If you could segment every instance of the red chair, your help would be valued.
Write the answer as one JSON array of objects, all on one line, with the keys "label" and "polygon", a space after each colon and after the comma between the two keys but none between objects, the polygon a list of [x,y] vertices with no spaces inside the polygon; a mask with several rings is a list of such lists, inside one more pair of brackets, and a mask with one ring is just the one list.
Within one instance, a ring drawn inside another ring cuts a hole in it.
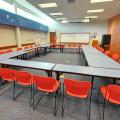
[{"label": "red chair", "polygon": [[13,50],[12,49],[8,49],[7,51],[6,49],[6,53],[13,52]]},{"label": "red chair", "polygon": [[101,46],[99,49],[100,52],[104,52],[104,50]]},{"label": "red chair", "polygon": [[0,51],[0,54],[4,54],[6,52],[4,51]]},{"label": "red chair", "polygon": [[[62,116],[63,116],[65,108],[64,100],[64,96],[68,95],[68,96],[76,98],[85,99],[85,101],[88,97],[89,90],[90,90],[92,86],[91,82],[84,81],[80,81],[68,79],[65,79],[64,82],[63,88],[63,92],[62,107]],[[89,112],[89,118],[90,116],[90,110]],[[65,86],[65,91],[64,88],[64,84]]]},{"label": "red chair", "polygon": [[15,80],[14,85],[13,96],[13,100],[16,100],[18,96],[22,94],[24,92],[22,91],[19,95],[15,96],[16,88],[16,84],[21,86],[24,87],[31,87],[31,92],[30,101],[30,105],[31,107],[32,95],[32,84],[33,86],[32,74],[29,73],[25,71],[14,71],[14,76]]},{"label": "red chair", "polygon": [[30,47],[26,46],[25,45],[24,49],[28,49]]},{"label": "red chair", "polygon": [[96,45],[92,47],[94,47],[94,48],[98,49],[100,47]]},{"label": "red chair", "polygon": [[13,82],[14,80],[13,74],[13,70],[8,68],[0,68],[0,76],[2,79],[2,80],[10,82]]},{"label": "red chair", "polygon": [[116,61],[120,60],[119,59],[119,55],[117,54],[112,54],[112,59]]},{"label": "red chair", "polygon": [[[13,70],[8,68],[0,68],[0,78],[4,81],[0,84],[4,84],[6,82],[10,82],[8,83],[14,82]],[[11,87],[6,90],[4,90],[6,91],[1,94],[3,94],[8,91]]]},{"label": "red chair", "polygon": [[105,51],[104,54],[108,56],[110,55],[110,51]]},{"label": "red chair", "polygon": [[[46,77],[34,75],[33,77],[34,83],[36,87],[36,90],[41,91],[41,93],[50,93],[54,95],[55,97],[55,105],[54,110],[54,114],[55,116],[57,112],[57,108],[58,108],[56,104],[56,98],[58,95],[57,91],[61,89],[59,89],[60,87],[60,81],[55,80],[55,79],[50,77]],[[40,101],[39,102],[35,104],[35,100],[36,102],[35,97],[35,92],[33,92],[33,111],[36,107],[36,106]],[[61,96],[61,91],[60,94]]]},{"label": "red chair", "polygon": [[111,103],[113,104],[120,105],[120,86],[118,85],[111,84],[107,86],[101,86],[98,93],[97,102],[98,100],[100,89],[104,98],[103,109],[103,120],[104,120],[105,106],[105,100],[106,100]]},{"label": "red chair", "polygon": [[16,51],[22,50],[22,48],[20,47],[16,49],[18,50]]}]

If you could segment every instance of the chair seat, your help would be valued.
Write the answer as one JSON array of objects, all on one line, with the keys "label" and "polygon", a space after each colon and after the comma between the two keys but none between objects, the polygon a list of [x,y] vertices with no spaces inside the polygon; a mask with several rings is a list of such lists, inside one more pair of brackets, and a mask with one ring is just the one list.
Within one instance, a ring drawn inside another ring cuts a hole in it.
[{"label": "chair seat", "polygon": [[77,94],[73,93],[67,91],[66,94],[68,94],[70,96],[79,98],[83,98],[84,99],[88,97],[88,93],[84,94],[85,95],[81,94]]},{"label": "chair seat", "polygon": [[107,90],[107,86],[101,86],[101,91],[106,100],[112,103],[116,104],[120,104],[120,101],[114,99],[109,96],[109,92]]},{"label": "chair seat", "polygon": [[45,89],[47,88],[42,88],[38,86],[37,89],[41,91],[46,92],[53,93],[57,91],[59,86],[60,86],[60,82],[59,81],[55,81],[57,82],[52,86],[50,87],[52,88],[47,89],[49,88]]}]

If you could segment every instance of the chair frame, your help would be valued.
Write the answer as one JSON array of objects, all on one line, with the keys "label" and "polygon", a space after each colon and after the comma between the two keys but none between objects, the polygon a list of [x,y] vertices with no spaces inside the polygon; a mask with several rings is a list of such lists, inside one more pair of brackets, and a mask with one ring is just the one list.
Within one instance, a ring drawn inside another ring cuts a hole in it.
[{"label": "chair frame", "polygon": [[[106,101],[106,97],[108,89],[108,85],[107,88],[105,92],[105,96],[103,102],[103,111],[102,116],[103,120],[105,119],[105,113]],[[97,104],[99,104],[99,97],[101,89],[99,87],[97,98]],[[107,101],[109,101],[109,96],[108,99]],[[119,106],[120,106],[120,105],[119,104]]]},{"label": "chair frame", "polygon": [[[29,86],[25,86],[20,84],[19,83],[17,84],[16,80],[14,80],[14,85],[13,85],[13,101],[15,101],[25,91],[23,90],[21,92],[16,95],[16,85],[20,86],[21,87],[24,89],[25,87],[30,87],[31,94],[30,94],[30,108],[32,106],[32,97],[33,97],[33,84],[29,85]],[[15,76],[14,76],[15,77]],[[31,77],[32,77],[32,76]],[[32,79],[32,78],[31,78]]]},{"label": "chair frame", "polygon": [[[62,118],[64,116],[65,106],[64,101],[65,103],[65,97],[67,97],[71,98],[71,96],[67,95],[66,92],[65,86],[63,82],[63,90],[62,103]],[[85,97],[86,103],[86,108],[88,120],[90,120],[90,113],[91,101],[89,103],[89,110],[87,110],[88,97],[88,95],[86,99]],[[92,87],[91,88],[92,90]],[[91,95],[90,94],[90,96],[91,96]],[[74,96],[74,98],[75,98],[75,97]],[[77,99],[77,98],[76,97],[76,99]]]},{"label": "chair frame", "polygon": [[[40,95],[39,96],[35,98],[35,95],[38,91],[39,92],[43,95],[51,95],[51,93],[54,97],[54,116],[56,116],[57,112],[60,102],[60,100],[57,105],[57,97],[61,96],[61,84],[60,82],[60,86],[59,86],[57,91],[52,93],[42,92],[44,91],[38,90],[37,87],[34,87],[33,90],[33,96],[32,100],[33,98],[32,102],[33,100],[32,107],[33,105],[33,109],[34,111],[41,100],[42,99]],[[35,91],[37,90],[37,92]],[[59,92],[59,93],[58,94],[58,92]],[[37,99],[38,99],[38,100],[37,101]],[[36,103],[35,104],[35,102],[36,102]]]}]

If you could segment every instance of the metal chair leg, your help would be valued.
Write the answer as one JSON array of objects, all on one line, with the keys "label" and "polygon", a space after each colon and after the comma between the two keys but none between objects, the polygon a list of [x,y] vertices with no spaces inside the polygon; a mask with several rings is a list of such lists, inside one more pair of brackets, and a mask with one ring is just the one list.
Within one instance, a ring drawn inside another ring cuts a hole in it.
[{"label": "metal chair leg", "polygon": [[55,101],[54,112],[54,116],[56,116],[56,92],[55,94]]},{"label": "metal chair leg", "polygon": [[14,80],[13,91],[13,102],[15,99],[15,90],[16,84],[15,86],[15,82]]},{"label": "metal chair leg", "polygon": [[101,88],[99,88],[97,96],[97,105],[99,101],[98,97],[99,99],[100,89]]},{"label": "metal chair leg", "polygon": [[30,108],[32,105],[32,99],[33,95],[32,84],[31,86],[31,90],[30,101]]},{"label": "metal chair leg", "polygon": [[62,104],[62,118],[64,114],[65,105],[64,107],[64,83],[63,86],[63,91]]},{"label": "metal chair leg", "polygon": [[103,108],[103,120],[104,120],[104,116],[105,108],[105,99],[104,97]]}]

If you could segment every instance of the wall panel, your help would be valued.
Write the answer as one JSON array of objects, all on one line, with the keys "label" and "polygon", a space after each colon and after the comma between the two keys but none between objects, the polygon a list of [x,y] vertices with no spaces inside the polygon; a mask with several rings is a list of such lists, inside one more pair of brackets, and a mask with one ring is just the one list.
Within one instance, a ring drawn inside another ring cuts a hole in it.
[{"label": "wall panel", "polygon": [[109,25],[109,32],[111,35],[111,40],[110,51],[113,53],[118,53],[120,56],[120,14],[117,15],[111,19],[110,18]]},{"label": "wall panel", "polygon": [[0,47],[9,46],[16,45],[15,34],[15,28],[11,26],[1,25],[0,26]]}]

